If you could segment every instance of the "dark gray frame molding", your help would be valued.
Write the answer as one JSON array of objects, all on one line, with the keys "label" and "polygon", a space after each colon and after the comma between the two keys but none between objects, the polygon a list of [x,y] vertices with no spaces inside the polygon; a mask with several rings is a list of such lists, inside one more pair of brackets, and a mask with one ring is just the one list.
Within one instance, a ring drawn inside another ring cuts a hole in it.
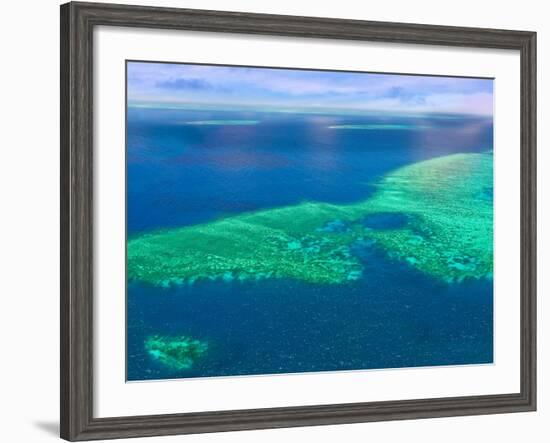
[{"label": "dark gray frame molding", "polygon": [[[61,276],[61,437],[70,441],[303,426],[528,411],[536,410],[536,33],[530,32],[303,17],[89,3],[68,3],[61,6]],[[93,417],[93,183],[92,104],[93,29],[98,25],[257,34],[311,38],[323,38],[518,50],[521,58],[521,292],[521,392],[494,395],[260,409],[160,415],[99,418]]]}]

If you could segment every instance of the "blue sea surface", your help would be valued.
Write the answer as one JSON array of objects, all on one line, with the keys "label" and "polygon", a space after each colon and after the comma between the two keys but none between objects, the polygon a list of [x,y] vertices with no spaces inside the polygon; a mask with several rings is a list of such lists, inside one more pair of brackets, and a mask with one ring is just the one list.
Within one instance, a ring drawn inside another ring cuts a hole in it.
[{"label": "blue sea surface", "polygon": [[[253,281],[204,281],[165,288],[130,281],[127,290],[127,380],[284,373],[487,363],[493,362],[493,280],[466,281],[451,284],[422,273],[405,263],[394,261],[374,245],[366,244],[354,251],[368,271],[368,277],[340,285],[327,285],[280,279]],[[129,107],[127,125],[127,234],[129,238],[154,230],[198,224],[241,213],[313,201],[348,203],[366,200],[374,191],[374,183],[386,174],[402,166],[453,153],[482,152],[492,149],[492,119],[484,117],[440,115],[391,116],[319,114],[300,113],[136,108]],[[186,370],[170,368],[148,354],[143,343],[151,335],[189,336],[208,342],[208,352]],[[380,214],[363,219],[365,226],[374,229],[396,228],[407,222],[394,214]],[[324,229],[346,229],[335,225]]]}]

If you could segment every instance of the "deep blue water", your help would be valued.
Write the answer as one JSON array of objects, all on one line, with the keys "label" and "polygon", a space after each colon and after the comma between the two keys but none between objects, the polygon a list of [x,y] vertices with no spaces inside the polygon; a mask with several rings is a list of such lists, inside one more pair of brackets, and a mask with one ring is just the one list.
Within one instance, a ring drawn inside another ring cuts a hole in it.
[{"label": "deep blue water", "polygon": [[[264,280],[256,282],[203,282],[166,289],[131,282],[128,287],[128,380],[202,376],[235,375],[483,363],[493,362],[493,308],[492,281],[473,281],[451,284],[441,282],[402,263],[394,262],[376,249],[365,248],[355,253],[364,259],[370,278],[347,284],[324,286],[284,280]],[[129,108],[127,132],[127,228],[129,237],[154,229],[195,224],[238,213],[294,204],[307,200],[343,203],[364,200],[373,192],[372,182],[395,168],[433,157],[458,152],[481,152],[492,148],[492,121],[486,118],[408,117],[293,114],[287,113],[168,110]],[[209,342],[209,352],[188,371],[173,372],[150,357],[144,349],[144,339],[151,335],[191,335]],[[417,130],[368,130],[330,129],[331,125],[417,125]],[[189,125],[184,122],[207,120],[259,120],[258,125],[238,126]],[[406,220],[382,214],[362,222],[375,229],[404,224]]]}]

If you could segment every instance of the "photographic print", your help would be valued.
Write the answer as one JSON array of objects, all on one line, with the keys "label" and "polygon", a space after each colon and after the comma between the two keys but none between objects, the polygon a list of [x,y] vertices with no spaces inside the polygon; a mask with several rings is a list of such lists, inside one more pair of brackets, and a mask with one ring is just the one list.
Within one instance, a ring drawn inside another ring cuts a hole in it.
[{"label": "photographic print", "polygon": [[493,79],[478,78],[138,61],[126,61],[127,381],[202,377],[237,376],[483,364],[493,363]]}]

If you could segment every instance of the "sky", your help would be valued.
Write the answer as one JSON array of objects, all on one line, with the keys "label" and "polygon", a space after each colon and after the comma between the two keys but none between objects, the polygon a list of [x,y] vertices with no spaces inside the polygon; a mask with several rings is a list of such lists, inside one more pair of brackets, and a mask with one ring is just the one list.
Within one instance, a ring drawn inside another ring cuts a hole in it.
[{"label": "sky", "polygon": [[486,79],[348,72],[201,65],[166,63],[128,62],[127,71],[128,100],[130,105],[139,104],[234,106],[249,106],[283,108],[336,109],[394,112],[449,113],[483,115],[493,115],[493,80]]}]

